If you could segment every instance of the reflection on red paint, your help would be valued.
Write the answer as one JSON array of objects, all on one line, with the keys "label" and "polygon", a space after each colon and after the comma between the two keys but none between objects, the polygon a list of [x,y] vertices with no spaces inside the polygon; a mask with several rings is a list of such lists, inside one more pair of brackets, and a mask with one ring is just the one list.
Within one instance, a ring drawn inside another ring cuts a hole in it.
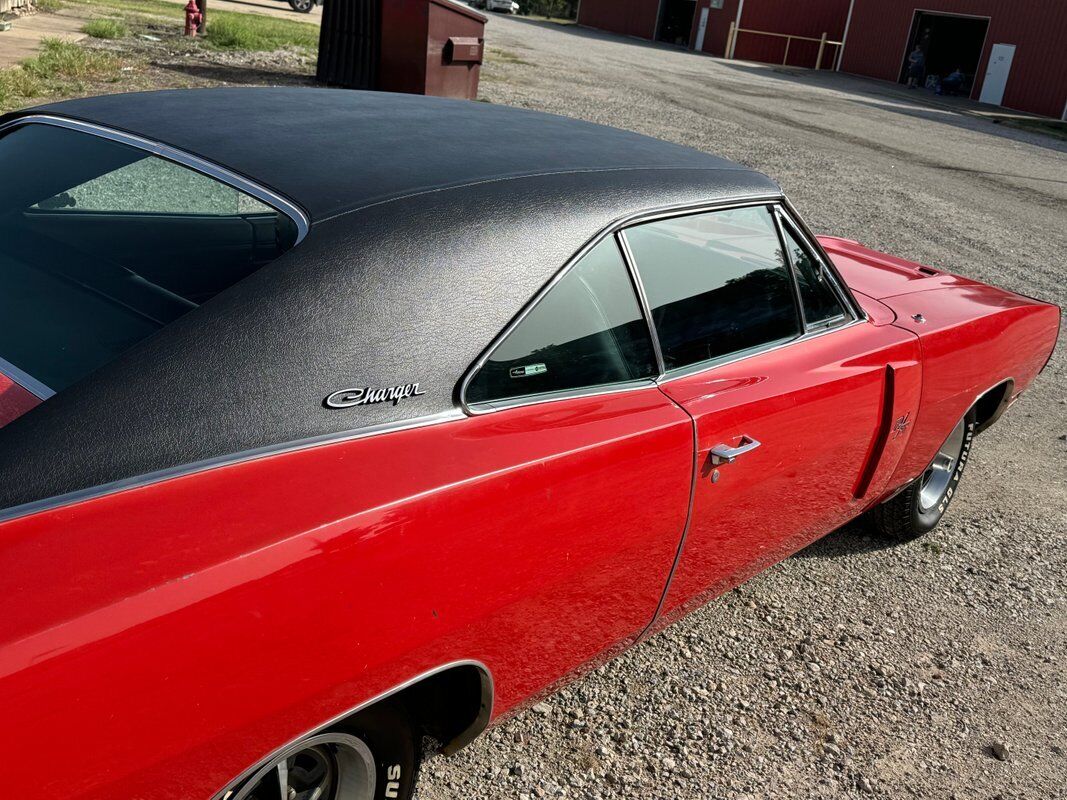
[{"label": "reflection on red paint", "polygon": [[0,372],[0,428],[5,426],[38,405],[41,400],[5,375]]}]

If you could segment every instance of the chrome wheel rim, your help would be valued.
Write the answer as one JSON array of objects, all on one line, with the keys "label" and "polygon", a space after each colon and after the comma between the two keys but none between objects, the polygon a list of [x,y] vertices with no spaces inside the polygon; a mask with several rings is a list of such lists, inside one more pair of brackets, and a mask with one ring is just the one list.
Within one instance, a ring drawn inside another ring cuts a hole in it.
[{"label": "chrome wheel rim", "polygon": [[285,749],[253,774],[239,790],[226,796],[226,800],[372,800],[375,788],[375,769],[373,756],[365,743],[354,736],[338,733],[328,733],[310,737]]},{"label": "chrome wheel rim", "polygon": [[962,418],[939,450],[933,461],[924,474],[920,485],[919,504],[921,511],[927,512],[936,507],[949,486],[959,461],[965,434],[965,420]]}]

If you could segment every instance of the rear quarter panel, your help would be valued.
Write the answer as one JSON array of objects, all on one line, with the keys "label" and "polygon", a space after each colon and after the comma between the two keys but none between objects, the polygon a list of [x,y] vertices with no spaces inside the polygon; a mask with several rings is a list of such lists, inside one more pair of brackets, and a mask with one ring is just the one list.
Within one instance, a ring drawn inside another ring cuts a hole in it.
[{"label": "rear quarter panel", "polygon": [[[692,428],[688,417],[653,386],[639,391],[535,406],[289,452],[222,467],[0,523],[0,710],[0,745],[21,767],[4,781],[3,798],[59,797],[86,800],[206,800],[237,775],[291,739],[420,674],[457,660],[481,661],[494,676],[496,716],[635,634],[651,620],[684,527],[692,473]],[[58,734],[71,744],[62,760],[41,743]]]},{"label": "rear quarter panel", "polygon": [[896,325],[919,334],[922,349],[923,369],[921,405],[907,449],[890,484],[900,486],[921,474],[954,426],[982,394],[1006,380],[1014,380],[1013,396],[1025,390],[1047,363],[1057,340],[1060,318],[1058,307],[986,285],[974,283],[947,288],[933,289],[882,299],[897,313]]}]

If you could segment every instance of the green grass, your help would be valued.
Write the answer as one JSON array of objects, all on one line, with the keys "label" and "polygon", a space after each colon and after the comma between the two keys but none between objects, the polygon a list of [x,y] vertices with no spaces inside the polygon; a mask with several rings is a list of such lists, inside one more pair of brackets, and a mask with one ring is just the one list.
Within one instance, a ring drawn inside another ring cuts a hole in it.
[{"label": "green grass", "polygon": [[288,46],[306,49],[316,49],[319,41],[319,28],[312,24],[268,17],[261,15],[226,12],[208,11],[207,41],[209,45],[222,49],[253,51],[272,51]]},{"label": "green grass", "polygon": [[118,39],[126,37],[130,31],[124,21],[116,19],[92,19],[81,29],[92,38],[107,39]]},{"label": "green grass", "polygon": [[64,7],[64,3],[59,0],[36,0],[35,4],[39,11],[51,13],[58,11]]},{"label": "green grass", "polygon": [[181,4],[166,2],[162,0],[64,0],[68,5],[78,7],[87,7],[91,9],[105,8],[124,13],[141,13],[184,20],[184,12]]},{"label": "green grass", "polygon": [[[207,46],[225,50],[272,51],[288,46],[313,50],[317,48],[319,37],[319,28],[313,24],[255,14],[214,10],[209,1],[207,32],[204,42]],[[184,12],[181,5],[160,0],[69,0],[70,4],[95,9],[107,9],[127,15],[148,15],[176,20],[178,25],[184,18]]]},{"label": "green grass", "polygon": [[517,54],[511,51],[500,48],[490,47],[488,53],[488,57],[492,60],[506,63],[532,66],[529,62],[524,60]]},{"label": "green grass", "polygon": [[121,62],[108,54],[87,49],[77,44],[54,39],[44,39],[40,53],[17,66],[0,71],[0,112],[23,106],[33,99],[54,96],[66,96],[78,92],[82,81],[107,81],[117,79],[121,69]]}]

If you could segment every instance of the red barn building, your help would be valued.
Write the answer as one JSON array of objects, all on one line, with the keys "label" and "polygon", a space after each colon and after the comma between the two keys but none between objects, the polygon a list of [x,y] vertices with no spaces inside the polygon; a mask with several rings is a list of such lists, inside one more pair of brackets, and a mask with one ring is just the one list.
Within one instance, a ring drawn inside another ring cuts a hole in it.
[{"label": "red barn building", "polygon": [[[717,56],[725,56],[731,23],[744,31],[737,35],[733,48],[734,58],[808,67],[815,67],[820,46],[818,41],[825,33],[830,41],[841,41],[851,0],[807,0],[801,4],[790,0],[581,0],[578,12],[578,24],[623,34],[678,45]],[[830,46],[824,49],[822,68],[834,68],[838,49]],[[785,35],[805,38],[788,41]],[[746,31],[767,32],[759,34]]]},{"label": "red barn building", "polygon": [[1067,0],[854,0],[840,70],[892,81],[903,80],[908,55],[917,44],[925,50],[925,74],[943,76],[958,68],[967,76],[961,92],[975,100],[1067,120]]},{"label": "red barn building", "polygon": [[726,56],[731,23],[740,30],[732,44],[732,58],[815,68],[821,36],[844,46],[826,45],[819,66],[891,81],[905,81],[909,53],[918,45],[924,50],[924,77],[934,75],[943,78],[958,69],[965,77],[957,91],[976,100],[1027,112],[1067,119],[1067,0],[782,0],[580,0],[578,24],[632,36],[674,44],[718,56]]}]

